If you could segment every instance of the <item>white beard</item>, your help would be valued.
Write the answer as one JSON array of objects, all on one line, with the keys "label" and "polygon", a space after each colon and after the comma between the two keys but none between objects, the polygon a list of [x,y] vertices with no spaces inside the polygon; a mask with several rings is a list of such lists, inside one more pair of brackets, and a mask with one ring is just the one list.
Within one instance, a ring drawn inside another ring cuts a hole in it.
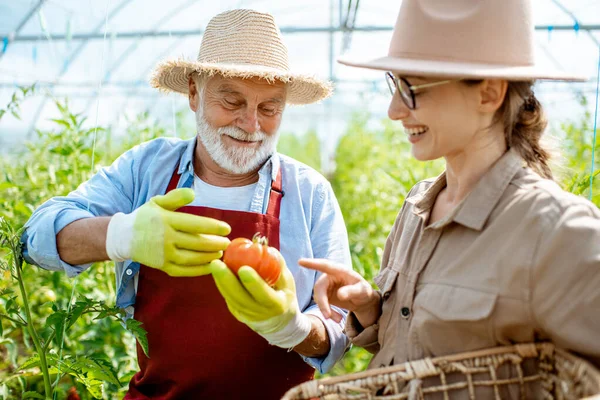
[{"label": "white beard", "polygon": [[[244,174],[258,169],[276,150],[278,138],[278,133],[269,135],[261,131],[250,134],[239,128],[232,126],[228,126],[216,129],[210,126],[203,114],[203,110],[200,106],[196,114],[197,131],[199,139],[215,163],[224,169],[234,174]],[[250,141],[260,141],[259,148],[249,148],[232,145],[225,145],[223,141],[222,135],[227,135],[235,139]]]}]

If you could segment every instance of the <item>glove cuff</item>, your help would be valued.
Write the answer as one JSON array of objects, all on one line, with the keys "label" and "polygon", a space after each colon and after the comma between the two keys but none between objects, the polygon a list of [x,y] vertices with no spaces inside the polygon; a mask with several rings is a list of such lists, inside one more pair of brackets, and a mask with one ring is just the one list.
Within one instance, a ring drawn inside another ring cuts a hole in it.
[{"label": "glove cuff", "polygon": [[106,241],[106,251],[110,260],[117,262],[121,262],[131,258],[131,252],[133,233],[133,228],[136,210],[130,214],[118,213],[113,216],[110,221],[108,227]]},{"label": "glove cuff", "polygon": [[[270,344],[287,349],[291,349],[304,341],[309,334],[312,328],[311,318],[299,312],[298,312],[291,321],[280,330],[275,332],[261,333],[259,327],[256,327],[256,331],[267,340]],[[268,323],[269,320],[263,322]]]}]

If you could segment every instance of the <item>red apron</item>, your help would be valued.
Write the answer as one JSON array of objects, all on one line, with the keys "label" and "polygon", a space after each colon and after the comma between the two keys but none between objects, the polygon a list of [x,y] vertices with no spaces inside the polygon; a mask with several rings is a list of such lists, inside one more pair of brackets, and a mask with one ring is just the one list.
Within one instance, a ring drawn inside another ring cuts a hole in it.
[{"label": "red apron", "polygon": [[[142,265],[140,270],[135,307],[135,317],[147,331],[150,358],[146,357],[138,345],[137,351],[140,370],[132,379],[125,399],[237,399],[257,398],[264,399],[280,399],[289,388],[313,378],[314,369],[305,363],[298,354],[269,344],[266,340],[238,321],[231,315],[211,275],[192,278],[171,277],[159,270]],[[177,211],[202,216],[211,217],[227,222],[232,228],[229,238],[243,237],[252,238],[257,231],[268,238],[270,245],[279,249],[279,216],[281,197],[281,170],[272,184],[267,214],[215,209],[206,207],[186,206]],[[179,177],[176,169],[167,188],[167,192],[176,188]]]}]

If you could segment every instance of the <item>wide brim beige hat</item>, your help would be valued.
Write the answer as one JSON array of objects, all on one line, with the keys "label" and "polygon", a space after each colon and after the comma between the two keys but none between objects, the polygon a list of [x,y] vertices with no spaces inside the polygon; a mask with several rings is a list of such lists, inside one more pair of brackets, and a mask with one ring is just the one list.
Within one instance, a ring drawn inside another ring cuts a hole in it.
[{"label": "wide brim beige hat", "polygon": [[309,75],[292,72],[289,67],[287,49],[282,40],[280,32],[271,15],[250,10],[233,10],[219,14],[211,19],[204,33],[197,60],[193,61],[182,59],[164,61],[158,64],[150,78],[151,85],[163,91],[176,92],[187,95],[189,78],[194,73],[207,76],[220,75],[227,78],[261,78],[271,82],[281,81],[288,87],[286,102],[290,104],[308,104],[320,101],[330,96],[333,89],[331,83]]},{"label": "wide brim beige hat", "polygon": [[534,27],[530,0],[403,0],[393,33],[388,55],[367,60],[347,55],[337,60],[344,65],[394,72],[401,75],[481,79],[494,78],[520,81],[541,79],[545,80],[586,81],[587,77],[539,65],[534,58]]}]

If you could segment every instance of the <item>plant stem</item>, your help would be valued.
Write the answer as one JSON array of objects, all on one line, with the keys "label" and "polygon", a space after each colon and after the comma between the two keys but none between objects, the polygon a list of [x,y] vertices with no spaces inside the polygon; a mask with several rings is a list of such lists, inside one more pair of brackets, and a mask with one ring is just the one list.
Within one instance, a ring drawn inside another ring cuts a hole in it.
[{"label": "plant stem", "polygon": [[0,319],[4,318],[20,326],[26,326],[27,324],[23,322],[13,318],[5,314],[0,314]]},{"label": "plant stem", "polygon": [[49,346],[54,338],[56,332],[54,330],[49,336],[44,345],[43,348],[45,354]]},{"label": "plant stem", "polygon": [[21,272],[23,264],[23,259],[17,248],[12,248],[19,286],[21,294],[26,315],[27,327],[28,330],[40,359],[40,364],[44,382],[46,399],[51,399],[52,395],[52,389],[50,381],[50,377],[47,363],[46,354],[42,346],[37,332],[33,325],[33,322],[29,305],[28,298]]}]

